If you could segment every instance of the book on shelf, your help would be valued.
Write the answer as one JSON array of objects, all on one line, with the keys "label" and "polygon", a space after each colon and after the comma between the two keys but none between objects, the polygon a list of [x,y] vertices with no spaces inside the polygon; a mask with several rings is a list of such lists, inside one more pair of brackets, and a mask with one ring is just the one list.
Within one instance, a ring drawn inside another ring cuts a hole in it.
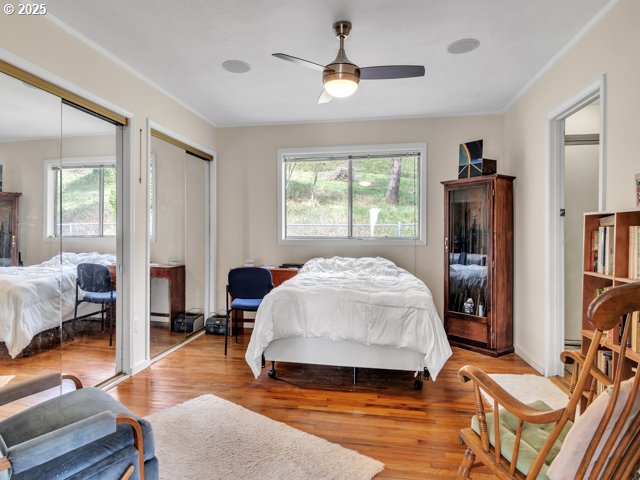
[{"label": "book on shelf", "polygon": [[635,279],[640,279],[640,226],[629,226],[629,241],[628,278]]},{"label": "book on shelf", "polygon": [[613,274],[614,259],[615,231],[613,226],[602,226],[598,228],[597,267],[596,272],[602,274],[609,275]]},{"label": "book on shelf", "polygon": [[599,230],[594,230],[591,234],[591,245],[590,262],[589,264],[593,272],[598,272],[599,244]]},{"label": "book on shelf", "polygon": [[598,231],[599,231],[598,239],[599,239],[598,251],[599,253],[598,258],[597,269],[597,273],[604,274],[604,261],[605,257],[606,233],[605,227],[599,227]]},{"label": "book on shelf", "polygon": [[599,218],[599,225],[602,227],[610,227],[615,225],[615,215],[610,215],[603,217]]},{"label": "book on shelf", "polygon": [[605,274],[608,275],[613,275],[614,271],[614,264],[615,242],[615,235],[614,226],[607,226],[603,228],[607,229],[606,230],[607,244],[606,243]]},{"label": "book on shelf", "polygon": [[631,316],[631,349],[635,352],[640,353],[640,324],[639,326],[640,320],[640,312],[636,311]]},{"label": "book on shelf", "polygon": [[[612,372],[612,352],[609,350],[599,350],[597,357],[597,368],[602,371],[606,375],[610,377]],[[598,381],[597,386],[597,393],[602,393],[606,387]]]}]

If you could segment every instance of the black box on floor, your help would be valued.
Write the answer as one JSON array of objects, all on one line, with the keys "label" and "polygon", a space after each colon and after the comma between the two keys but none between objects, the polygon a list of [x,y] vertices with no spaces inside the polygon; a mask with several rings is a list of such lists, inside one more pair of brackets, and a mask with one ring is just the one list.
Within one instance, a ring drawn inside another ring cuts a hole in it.
[{"label": "black box on floor", "polygon": [[204,327],[204,314],[201,312],[185,312],[175,316],[172,323],[172,330],[175,332],[180,332],[191,333],[200,329]]},{"label": "black box on floor", "polygon": [[226,318],[225,316],[217,314],[211,316],[206,320],[205,325],[205,332],[208,334],[221,335],[225,335]]}]

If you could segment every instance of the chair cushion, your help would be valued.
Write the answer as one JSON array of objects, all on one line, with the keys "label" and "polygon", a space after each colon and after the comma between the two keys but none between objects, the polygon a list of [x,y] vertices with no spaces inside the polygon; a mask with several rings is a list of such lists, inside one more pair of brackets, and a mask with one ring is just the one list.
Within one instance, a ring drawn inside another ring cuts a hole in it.
[{"label": "chair cushion", "polygon": [[251,299],[235,298],[231,304],[231,309],[239,310],[252,311],[256,311],[260,305],[263,299]]},{"label": "chair cushion", "polygon": [[[84,388],[51,399],[21,412],[5,420],[0,423],[0,435],[8,448],[54,430],[107,410],[115,414],[124,413],[131,415],[139,421],[143,432],[145,460],[151,460],[155,455],[154,441],[151,426],[147,421],[136,416],[106,392],[96,388]],[[24,472],[24,478],[67,478],[92,466],[133,445],[134,439],[132,427],[121,423],[115,432],[82,448],[63,455],[43,465],[38,466]]]},{"label": "chair cushion", "polygon": [[82,301],[93,303],[108,303],[115,302],[116,298],[116,291],[112,292],[85,292]]},{"label": "chair cushion", "polygon": [[[555,480],[573,479],[577,471],[591,440],[594,435],[610,401],[611,389],[608,389],[601,393],[576,421],[574,426],[567,436],[560,451],[549,468],[549,478]],[[610,436],[615,424],[614,420],[619,418],[631,391],[633,378],[620,383],[620,390],[614,411],[591,460],[585,478],[588,477],[605,443]],[[620,437],[627,431],[632,420],[640,410],[640,395],[636,398],[628,419],[623,428]]]},{"label": "chair cushion", "polygon": [[[522,474],[527,475],[533,465],[539,451],[545,443],[556,423],[538,425],[524,422],[516,467]],[[501,448],[501,455],[509,461],[512,459],[518,425],[518,418],[504,409],[500,409],[499,413]],[[536,479],[548,479],[547,472],[548,466],[558,453],[565,437],[571,427],[572,423],[568,422],[553,446],[539,474]],[[491,446],[495,446],[494,413],[488,413],[486,417],[487,427]],[[553,410],[541,400],[527,405],[530,407],[542,411],[548,411]],[[471,425],[472,429],[479,434],[479,424],[477,416],[473,416]]]}]

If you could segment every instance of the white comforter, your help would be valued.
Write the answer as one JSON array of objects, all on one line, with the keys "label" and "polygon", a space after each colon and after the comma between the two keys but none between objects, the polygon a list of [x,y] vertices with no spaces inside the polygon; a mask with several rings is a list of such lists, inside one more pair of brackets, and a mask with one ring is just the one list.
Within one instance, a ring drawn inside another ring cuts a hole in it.
[{"label": "white comforter", "polygon": [[74,312],[76,271],[78,263],[99,263],[104,265],[115,263],[115,255],[92,253],[63,253],[62,257],[58,255],[38,265],[23,267],[0,267],[0,341],[5,343],[11,357],[15,358],[31,341],[36,334],[53,327],[59,326],[62,319],[72,318]]},{"label": "white comforter", "polygon": [[388,260],[381,258],[352,258],[334,257],[330,259],[313,259],[306,263],[299,274],[275,289],[265,297],[257,312],[255,325],[245,357],[256,378],[260,375],[262,353],[272,340],[293,337],[319,337],[339,341],[350,341],[368,345],[372,344],[411,349],[424,354],[424,363],[434,380],[452,353],[430,292],[423,282]]}]

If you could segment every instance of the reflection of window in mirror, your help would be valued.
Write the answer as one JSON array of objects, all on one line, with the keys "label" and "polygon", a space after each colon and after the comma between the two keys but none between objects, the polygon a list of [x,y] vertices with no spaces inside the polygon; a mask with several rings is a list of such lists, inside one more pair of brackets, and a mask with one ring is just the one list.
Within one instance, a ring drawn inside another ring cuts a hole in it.
[{"label": "reflection of window in mirror", "polygon": [[46,181],[45,186],[45,212],[47,237],[113,237],[116,233],[116,180],[115,157],[90,157],[88,158],[71,158],[63,159],[61,164],[58,160],[45,160]]},{"label": "reflection of window in mirror", "polygon": [[155,153],[151,153],[149,165],[148,184],[148,192],[149,200],[148,198],[149,210],[149,231],[148,233],[152,242],[155,242],[156,238],[156,223],[155,219],[156,205],[156,181],[155,177],[156,173],[156,164]]}]

